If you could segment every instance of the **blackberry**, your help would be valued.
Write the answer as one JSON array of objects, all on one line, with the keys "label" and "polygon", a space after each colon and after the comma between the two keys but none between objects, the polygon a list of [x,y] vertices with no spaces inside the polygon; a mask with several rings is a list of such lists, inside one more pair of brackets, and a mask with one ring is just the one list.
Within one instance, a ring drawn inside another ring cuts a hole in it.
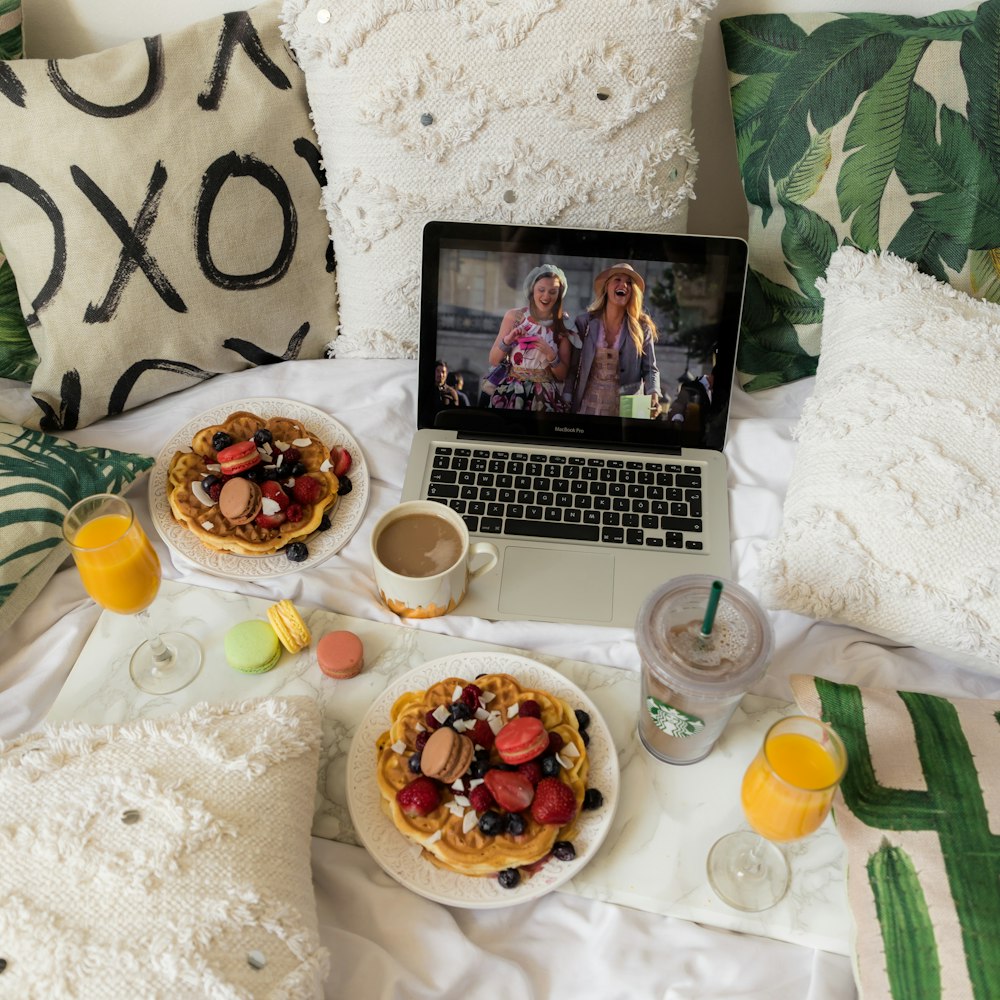
[{"label": "blackberry", "polygon": [[338,496],[344,496],[350,493],[353,489],[353,485],[349,477],[345,476],[339,477],[339,485]]},{"label": "blackberry", "polygon": [[506,828],[506,822],[504,817],[499,813],[493,810],[488,810],[480,816],[478,825],[480,830],[484,836],[494,837],[502,834]]},{"label": "blackberry", "polygon": [[574,846],[570,841],[556,841],[553,847],[553,856],[561,861],[571,861],[575,859],[576,853]]},{"label": "blackberry", "polygon": [[507,868],[499,872],[497,877],[499,885],[504,888],[509,889],[515,888],[520,882],[521,877],[519,869],[515,868]]},{"label": "blackberry", "polygon": [[289,560],[293,562],[301,562],[307,559],[309,554],[307,546],[302,542],[293,542],[286,548],[286,555]]},{"label": "blackberry", "polygon": [[518,813],[512,813],[508,815],[507,824],[507,833],[513,836],[519,836],[524,833],[526,826],[526,822],[523,816]]},{"label": "blackberry", "polygon": [[582,805],[583,810],[594,810],[600,808],[603,804],[603,794],[597,788],[588,788],[585,793]]},{"label": "blackberry", "polygon": [[543,777],[557,777],[561,769],[559,762],[554,755],[548,754],[541,758],[540,764]]},{"label": "blackberry", "polygon": [[261,428],[254,433],[253,438],[255,444],[260,448],[273,443],[273,435],[271,431],[265,428]]},{"label": "blackberry", "polygon": [[318,526],[318,531],[325,531],[329,530],[331,526],[331,522],[329,516],[324,514]]},{"label": "blackberry", "polygon": [[408,763],[409,771],[415,774],[421,774],[421,754],[418,752],[410,756]]},{"label": "blackberry", "polygon": [[585,730],[589,727],[591,720],[589,713],[580,709],[576,709],[575,714],[580,731]]},{"label": "blackberry", "polygon": [[222,431],[218,431],[213,435],[212,442],[213,449],[217,452],[222,450],[233,444],[233,440],[230,435]]}]

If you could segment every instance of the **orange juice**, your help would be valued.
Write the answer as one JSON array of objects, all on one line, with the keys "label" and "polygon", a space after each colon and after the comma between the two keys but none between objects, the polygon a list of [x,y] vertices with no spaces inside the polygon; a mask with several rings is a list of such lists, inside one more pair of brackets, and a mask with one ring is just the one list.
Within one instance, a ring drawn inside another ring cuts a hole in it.
[{"label": "orange juice", "polygon": [[843,772],[843,764],[815,740],[796,732],[784,732],[770,736],[747,770],[742,785],[742,804],[749,823],[761,836],[773,841],[795,840],[812,832],[822,823],[828,812],[836,786]]},{"label": "orange juice", "polygon": [[73,538],[75,560],[87,592],[103,607],[116,613],[133,614],[144,609],[152,603],[158,591],[161,573],[159,559],[138,522],[120,514],[104,514],[83,524]]}]

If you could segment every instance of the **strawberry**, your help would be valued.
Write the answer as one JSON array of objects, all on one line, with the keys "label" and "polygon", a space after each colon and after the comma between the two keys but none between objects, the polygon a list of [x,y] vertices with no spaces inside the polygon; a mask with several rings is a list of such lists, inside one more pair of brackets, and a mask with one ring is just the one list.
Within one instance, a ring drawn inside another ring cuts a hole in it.
[{"label": "strawberry", "polygon": [[290,500],[288,496],[282,488],[280,484],[272,480],[268,480],[260,485],[262,497],[275,501],[278,505],[282,512],[288,507]]},{"label": "strawberry", "polygon": [[530,782],[524,775],[514,771],[507,771],[495,768],[487,772],[484,778],[485,784],[500,807],[510,812],[519,812],[531,804],[535,794]]},{"label": "strawberry", "polygon": [[468,733],[474,745],[478,745],[486,750],[490,750],[494,746],[495,736],[491,728],[486,720],[481,719],[476,721],[475,725]]},{"label": "strawberry", "polygon": [[494,797],[485,784],[481,784],[469,792],[469,797],[472,808],[480,815],[493,808],[496,804]]},{"label": "strawberry", "polygon": [[298,477],[295,481],[292,491],[296,501],[300,504],[314,504],[321,496],[323,492],[323,487],[317,480],[307,475],[303,475]]},{"label": "strawberry", "polygon": [[331,450],[331,456],[330,458],[333,472],[339,478],[347,473],[352,464],[352,458],[349,452],[344,448],[335,445]]},{"label": "strawberry", "polygon": [[533,787],[537,787],[542,777],[542,773],[541,766],[538,760],[534,759],[518,766],[518,772],[524,775],[531,783]]},{"label": "strawberry", "polygon": [[426,816],[435,810],[440,804],[440,793],[438,784],[432,779],[425,776],[421,776],[399,790],[396,796],[397,802],[406,816]]},{"label": "strawberry", "polygon": [[576,800],[572,789],[558,778],[546,777],[541,780],[536,788],[531,806],[532,819],[541,824],[564,825],[572,821],[577,812]]}]

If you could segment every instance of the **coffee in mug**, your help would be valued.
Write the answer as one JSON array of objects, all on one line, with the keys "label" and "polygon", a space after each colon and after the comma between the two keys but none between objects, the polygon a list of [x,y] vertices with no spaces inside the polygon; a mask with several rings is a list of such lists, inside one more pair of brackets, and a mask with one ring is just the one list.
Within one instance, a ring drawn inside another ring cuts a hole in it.
[{"label": "coffee in mug", "polygon": [[375,580],[381,599],[395,613],[402,617],[425,618],[440,616],[451,612],[464,597],[470,581],[494,568],[498,564],[499,553],[495,545],[486,541],[471,542],[465,522],[455,511],[435,501],[407,501],[389,510],[376,523],[371,536],[371,548]]}]

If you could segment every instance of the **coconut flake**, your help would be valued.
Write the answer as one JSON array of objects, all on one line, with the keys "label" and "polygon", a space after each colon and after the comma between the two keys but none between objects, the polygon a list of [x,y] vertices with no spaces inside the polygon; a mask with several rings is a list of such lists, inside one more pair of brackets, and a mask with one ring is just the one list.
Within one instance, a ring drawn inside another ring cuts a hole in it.
[{"label": "coconut flake", "polygon": [[497,735],[503,727],[504,723],[499,714],[500,713],[492,713],[490,717],[487,721],[490,728],[494,735]]},{"label": "coconut flake", "polygon": [[284,453],[278,455],[275,464],[275,469],[280,469],[281,466],[284,460]]},{"label": "coconut flake", "polygon": [[580,756],[580,752],[574,743],[569,743],[562,748],[562,752],[569,758],[576,758]]},{"label": "coconut flake", "polygon": [[507,711],[507,715],[508,719],[512,719],[519,714],[519,703],[514,703],[508,707]]},{"label": "coconut flake", "polygon": [[267,497],[262,498],[262,512],[268,516],[272,516],[280,512],[281,508],[279,503],[275,500]]},{"label": "coconut flake", "polygon": [[213,523],[209,521],[202,521],[201,526],[207,531],[213,531],[214,527]]},{"label": "coconut flake", "polygon": [[556,761],[558,762],[561,768],[569,770],[570,766],[569,762],[558,753],[556,753],[555,756]]},{"label": "coconut flake", "polygon": [[463,689],[461,685],[456,685],[453,691],[452,698],[452,702],[457,702],[461,697]]},{"label": "coconut flake", "polygon": [[444,705],[439,705],[432,713],[432,717],[442,725],[444,724],[448,717],[449,713],[448,708]]},{"label": "coconut flake", "polygon": [[309,447],[312,443],[312,439],[306,437],[304,438],[298,438],[293,440],[292,444],[298,448]]},{"label": "coconut flake", "polygon": [[496,696],[495,693],[489,691],[485,691],[481,693],[480,699],[481,703],[485,705],[490,703]]},{"label": "coconut flake", "polygon": [[460,792],[464,790],[464,784],[462,778],[460,777],[453,782],[450,787],[453,791]]},{"label": "coconut flake", "polygon": [[489,718],[489,713],[484,708],[480,707],[475,712],[474,718],[478,720],[485,720]]},{"label": "coconut flake", "polygon": [[463,834],[468,834],[478,823],[478,817],[475,810],[470,810],[464,814],[462,826]]},{"label": "coconut flake", "polygon": [[423,724],[418,722],[415,726],[416,732],[425,732],[426,728]]},{"label": "coconut flake", "polygon": [[462,733],[474,728],[475,724],[475,720],[465,720],[457,719],[453,722],[453,726],[456,731]]},{"label": "coconut flake", "polygon": [[324,472],[328,472],[332,469],[332,465],[329,459],[325,459],[320,467],[320,471]]},{"label": "coconut flake", "polygon": [[205,489],[200,480],[194,480],[191,485],[191,491],[193,494],[203,506],[212,507],[215,503]]},{"label": "coconut flake", "polygon": [[423,842],[425,846],[430,846],[438,842],[442,837],[442,831],[439,829],[426,838]]},{"label": "coconut flake", "polygon": [[287,443],[282,441],[275,441],[274,444],[276,448],[283,452],[287,450],[291,446]]},{"label": "coconut flake", "polygon": [[406,749],[406,743],[402,740],[398,740],[390,747],[394,752],[398,754],[402,754]]},{"label": "coconut flake", "polygon": [[484,784],[484,779],[480,778],[470,779],[470,790],[474,789],[480,785]]},{"label": "coconut flake", "polygon": [[468,808],[471,804],[471,802],[466,795],[456,795],[454,801],[465,808]]},{"label": "coconut flake", "polygon": [[464,812],[464,806],[459,805],[454,799],[447,804],[447,807],[452,814],[459,817],[463,816]]},{"label": "coconut flake", "polygon": [[206,469],[211,472],[216,473],[221,473],[221,464],[215,463],[206,463]]}]

